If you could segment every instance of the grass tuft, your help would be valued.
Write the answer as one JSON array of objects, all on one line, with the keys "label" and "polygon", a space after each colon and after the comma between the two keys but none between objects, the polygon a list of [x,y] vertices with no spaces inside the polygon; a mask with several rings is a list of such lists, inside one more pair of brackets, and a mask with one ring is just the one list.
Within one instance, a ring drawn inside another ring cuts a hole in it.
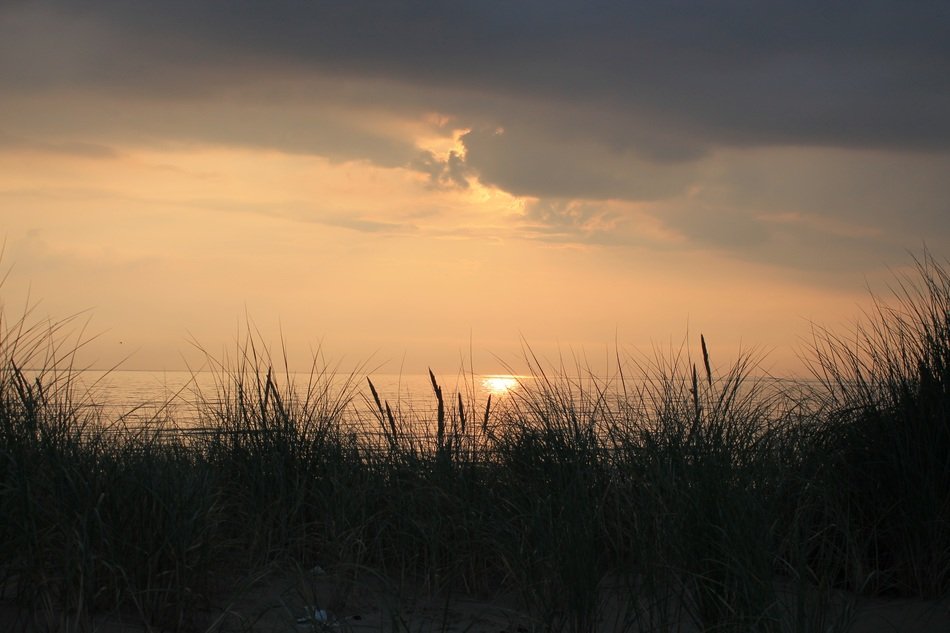
[{"label": "grass tuft", "polygon": [[[199,426],[182,429],[163,417],[133,428],[127,417],[108,421],[78,385],[64,326],[30,325],[28,314],[0,327],[0,596],[17,607],[21,630],[87,631],[106,615],[160,630],[197,631],[227,630],[228,623],[251,630],[265,615],[239,614],[233,605],[277,569],[298,569],[301,606],[282,593],[279,612],[319,628],[367,584],[382,583],[400,605],[424,595],[442,600],[441,626],[448,626],[448,606],[454,595],[513,596],[527,618],[526,631],[668,631],[686,626],[715,631],[846,631],[854,619],[854,593],[946,598],[950,586],[950,278],[945,267],[924,254],[913,277],[904,277],[848,339],[816,328],[812,361],[816,384],[757,379],[757,358],[746,355],[725,369],[714,365],[703,334],[697,343],[703,361],[692,362],[689,345],[645,359],[620,359],[612,376],[597,376],[580,364],[552,368],[527,352],[528,378],[514,394],[481,403],[470,392],[446,392],[432,370],[433,410],[387,401],[368,377],[369,395],[360,399],[358,373],[343,379],[316,354],[308,376],[291,373],[285,349],[275,358],[251,328],[228,359],[207,358],[217,384],[211,393],[194,392]],[[326,571],[335,580],[332,598],[322,599],[306,569]],[[411,623],[393,606],[392,628],[407,629]]]}]

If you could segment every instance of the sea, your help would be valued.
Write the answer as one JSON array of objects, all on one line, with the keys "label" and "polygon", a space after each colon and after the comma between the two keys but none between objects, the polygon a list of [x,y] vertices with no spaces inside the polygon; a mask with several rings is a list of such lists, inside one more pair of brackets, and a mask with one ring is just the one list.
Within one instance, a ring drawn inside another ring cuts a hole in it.
[{"label": "sea", "polygon": [[[106,423],[119,422],[128,427],[147,426],[158,422],[169,423],[180,429],[200,429],[210,425],[213,411],[234,396],[237,390],[235,375],[210,371],[80,370],[69,373],[73,401],[96,412],[100,421]],[[378,418],[379,408],[369,385],[374,387],[383,408],[388,404],[401,420],[434,420],[437,403],[432,380],[429,374],[332,374],[289,373],[273,375],[271,379],[284,399],[291,385],[299,399],[309,391],[346,401],[345,415],[358,422]],[[551,387],[544,376],[497,374],[460,374],[436,377],[447,411],[455,411],[460,397],[471,420],[482,416],[490,396],[492,412],[510,404],[530,402],[537,393]],[[617,383],[587,376],[555,380],[556,389],[566,388],[574,406],[582,407],[598,394],[624,401]],[[805,382],[770,378],[768,387],[788,392],[790,387],[809,388]],[[250,374],[240,379],[245,390],[255,390],[267,380],[267,376]],[[634,388],[630,391],[640,397],[645,393]]]},{"label": "sea", "polygon": [[[70,374],[74,400],[99,412],[101,421],[121,420],[133,426],[159,420],[170,420],[180,427],[192,427],[205,423],[202,414],[236,392],[235,376],[212,371],[82,370]],[[411,410],[419,416],[436,410],[437,400],[430,375],[381,373],[368,375],[291,373],[275,375],[271,378],[282,398],[291,384],[298,397],[305,395],[309,389],[315,393],[327,392],[331,398],[346,398],[355,416],[376,410],[375,399],[370,388],[371,383],[381,402],[390,404],[393,410]],[[455,406],[460,394],[465,408],[483,410],[490,395],[494,406],[523,394],[534,378],[504,374],[460,374],[449,377],[435,377],[447,409]],[[257,389],[258,382],[264,384],[266,375],[245,375],[242,380],[245,389]]]}]

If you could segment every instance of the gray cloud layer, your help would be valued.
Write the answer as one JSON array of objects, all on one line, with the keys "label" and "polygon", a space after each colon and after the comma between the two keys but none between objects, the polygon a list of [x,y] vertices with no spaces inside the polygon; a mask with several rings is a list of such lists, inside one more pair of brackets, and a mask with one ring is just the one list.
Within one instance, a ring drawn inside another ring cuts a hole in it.
[{"label": "gray cloud layer", "polygon": [[[950,143],[950,7],[945,1],[883,0],[871,3],[820,1],[686,1],[669,3],[545,0],[502,1],[286,0],[214,2],[111,0],[6,3],[0,10],[0,94],[26,100],[0,110],[12,128],[1,132],[29,137],[29,123],[45,117],[47,126],[102,133],[94,139],[71,136],[58,146],[78,150],[110,142],[109,133],[207,139],[411,167],[428,174],[437,187],[464,187],[472,175],[512,193],[540,198],[535,221],[552,223],[573,199],[676,200],[681,213],[669,213],[668,224],[690,234],[688,190],[701,187],[709,213],[747,218],[748,236],[704,229],[706,239],[726,249],[742,249],[766,232],[757,223],[764,213],[797,212],[945,235],[950,212],[945,174]],[[404,140],[364,127],[345,115],[349,107],[408,112],[441,111],[472,131],[462,138],[468,153],[443,163]],[[734,149],[821,147],[831,158],[725,162],[710,176],[705,159]],[[114,100],[122,106],[105,112],[92,97],[58,119],[37,109],[28,96],[71,90]],[[859,150],[877,157],[854,162],[839,149]]]},{"label": "gray cloud layer", "polygon": [[[672,3],[541,1],[418,2],[387,0],[227,2],[100,0],[80,3],[63,0],[6,9],[4,83],[97,82],[143,90],[204,90],[232,72],[295,68],[364,75],[567,104],[629,125],[597,126],[581,117],[589,132],[617,145],[674,157],[691,156],[709,144],[795,143],[908,148],[948,148],[950,142],[950,5],[944,2],[676,2]],[[49,37],[37,39],[36,27],[47,28]]]}]

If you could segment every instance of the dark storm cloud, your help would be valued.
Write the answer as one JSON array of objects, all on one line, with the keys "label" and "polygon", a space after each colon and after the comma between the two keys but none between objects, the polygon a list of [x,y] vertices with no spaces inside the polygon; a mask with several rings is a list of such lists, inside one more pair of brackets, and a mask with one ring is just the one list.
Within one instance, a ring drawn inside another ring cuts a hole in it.
[{"label": "dark storm cloud", "polygon": [[[21,60],[19,75],[4,64],[6,81],[43,82],[43,71],[58,76],[46,80],[84,80],[162,90],[177,82],[234,72],[297,68],[385,78],[426,85],[450,86],[604,111],[619,124],[591,130],[623,148],[643,139],[645,128],[688,132],[693,147],[665,147],[660,133],[648,151],[688,157],[709,144],[795,143],[914,148],[947,148],[950,137],[950,5],[944,2],[640,2],[494,1],[465,2],[248,0],[227,2],[98,0],[42,3],[45,12],[73,24],[73,28],[57,27],[61,39],[44,42],[46,67],[31,73],[29,58]],[[97,36],[82,43],[81,53],[101,63],[67,69],[49,63],[57,48],[76,41],[78,28]],[[13,8],[8,19],[35,25],[40,18]],[[189,88],[206,90],[207,84],[197,80]]]},{"label": "dark storm cloud", "polygon": [[[788,226],[762,224],[756,218],[773,213],[802,213],[879,226],[945,234],[948,218],[943,175],[950,144],[950,2],[887,0],[864,3],[821,1],[754,2],[693,0],[667,3],[545,0],[501,1],[308,0],[230,1],[48,0],[0,7],[0,112],[7,128],[39,142],[119,144],[109,133],[236,143],[412,168],[426,174],[435,187],[465,187],[473,177],[511,193],[546,200],[663,200],[684,210],[662,220],[694,240],[745,253]],[[465,128],[464,152],[441,157],[416,147],[410,137],[367,126],[375,109],[414,121],[433,111],[453,118],[444,135]],[[559,222],[579,208],[567,204],[528,219],[561,230]],[[758,164],[758,151],[822,150],[783,165],[774,155]],[[723,212],[753,219],[740,231],[722,230]],[[880,164],[853,163],[858,155],[881,156]],[[65,107],[54,95],[86,94]],[[695,208],[687,198],[697,188],[705,200]],[[30,127],[51,129],[52,142]],[[748,159],[730,162],[745,150]]]},{"label": "dark storm cloud", "polygon": [[482,181],[518,195],[541,197],[599,199],[616,198],[644,200],[662,198],[675,194],[686,184],[691,173],[691,166],[646,160],[636,152],[616,150],[590,139],[577,138],[576,130],[566,135],[561,127],[546,132],[534,124],[504,128],[472,130],[461,138],[467,149],[466,164],[478,171]]}]

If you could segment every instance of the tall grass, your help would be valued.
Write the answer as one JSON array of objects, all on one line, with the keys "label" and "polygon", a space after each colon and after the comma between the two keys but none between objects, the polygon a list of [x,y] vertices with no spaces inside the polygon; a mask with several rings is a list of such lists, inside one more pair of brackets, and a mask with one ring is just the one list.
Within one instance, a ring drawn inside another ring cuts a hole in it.
[{"label": "tall grass", "polygon": [[[381,577],[396,596],[514,595],[533,631],[675,631],[687,626],[714,631],[847,631],[852,613],[840,590],[946,597],[950,554],[950,441],[947,424],[947,381],[950,364],[950,284],[946,271],[928,256],[918,262],[918,278],[902,280],[896,304],[882,302],[854,341],[818,331],[812,363],[821,382],[816,390],[757,378],[754,356],[720,368],[704,341],[642,360],[620,359],[613,376],[596,376],[582,366],[552,368],[528,353],[529,382],[495,402],[447,390],[431,372],[432,411],[389,400],[370,380],[361,399],[359,372],[341,382],[318,356],[305,379],[292,379],[285,351],[275,358],[250,330],[229,359],[208,358],[217,379],[213,392],[195,394],[201,429],[180,429],[162,417],[141,428],[106,419],[76,388],[61,328],[4,322],[0,352],[0,575],[1,598],[18,606],[20,630],[92,631],[103,615],[153,627],[181,631],[249,630],[258,616],[241,609],[241,592],[272,570],[294,569],[311,584],[310,569],[327,570],[335,580],[332,592],[286,605],[290,627],[303,603],[341,611],[361,586]],[[397,605],[391,607],[393,628],[411,627]]]},{"label": "tall grass", "polygon": [[875,590],[910,595],[942,596],[950,589],[950,273],[926,252],[916,263],[915,276],[899,275],[889,297],[876,299],[873,311],[848,339],[822,329],[816,332],[812,369],[822,388],[819,399],[829,423],[822,437],[822,466],[815,474],[837,498],[842,533],[835,538],[849,544],[843,581],[855,588],[865,583]]}]

